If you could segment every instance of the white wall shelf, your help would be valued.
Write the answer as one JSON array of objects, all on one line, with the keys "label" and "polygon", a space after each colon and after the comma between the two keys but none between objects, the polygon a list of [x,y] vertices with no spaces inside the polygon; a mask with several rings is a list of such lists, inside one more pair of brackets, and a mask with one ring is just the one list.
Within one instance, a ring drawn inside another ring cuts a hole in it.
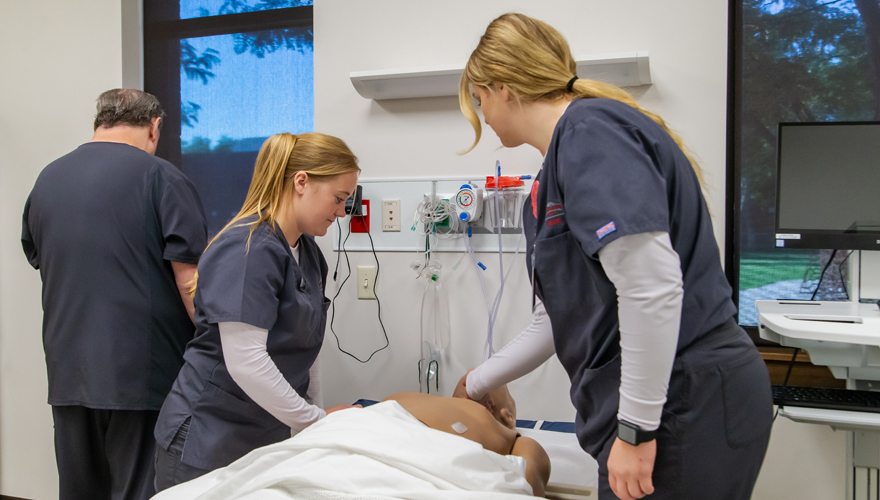
[{"label": "white wall shelf", "polygon": [[[465,65],[450,65],[429,67],[370,71],[350,72],[350,80],[357,91],[363,98],[378,100],[446,96],[458,95],[459,82]],[[649,62],[649,53],[645,51],[592,55],[576,57],[578,76],[582,78],[597,80],[621,86],[636,86],[652,84]]]}]

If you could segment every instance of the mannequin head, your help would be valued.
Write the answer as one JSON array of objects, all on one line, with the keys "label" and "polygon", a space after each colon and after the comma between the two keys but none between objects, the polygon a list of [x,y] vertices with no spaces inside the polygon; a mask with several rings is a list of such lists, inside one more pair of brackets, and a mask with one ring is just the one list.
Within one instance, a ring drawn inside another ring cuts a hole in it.
[{"label": "mannequin head", "polygon": [[[502,386],[489,392],[489,394],[480,402],[492,413],[496,420],[506,427],[513,429],[516,425],[516,404],[506,385]],[[466,377],[462,377],[453,392],[453,397],[467,399],[469,400],[464,383]]]}]

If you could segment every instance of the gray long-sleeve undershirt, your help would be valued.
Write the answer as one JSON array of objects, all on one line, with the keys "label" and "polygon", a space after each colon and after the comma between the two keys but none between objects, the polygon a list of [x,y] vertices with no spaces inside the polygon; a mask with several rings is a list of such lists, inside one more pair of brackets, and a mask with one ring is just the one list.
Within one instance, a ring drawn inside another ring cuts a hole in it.
[{"label": "gray long-sleeve undershirt", "polygon": [[[616,287],[621,340],[621,376],[619,418],[636,424],[645,430],[654,430],[659,426],[678,340],[683,294],[682,276],[679,257],[672,247],[668,232],[650,232],[620,237],[599,251],[599,259],[608,277]],[[479,400],[490,390],[512,381],[534,370],[555,353],[551,324],[542,303],[535,310],[532,323],[515,339],[468,375],[466,384],[469,397]]]}]

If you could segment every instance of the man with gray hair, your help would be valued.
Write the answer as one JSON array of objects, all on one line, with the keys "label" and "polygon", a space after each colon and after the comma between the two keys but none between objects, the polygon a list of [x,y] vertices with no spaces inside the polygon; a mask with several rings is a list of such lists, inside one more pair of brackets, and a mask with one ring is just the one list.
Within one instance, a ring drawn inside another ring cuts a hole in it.
[{"label": "man with gray hair", "polygon": [[24,208],[21,241],[30,265],[39,270],[43,283],[43,340],[48,371],[49,395],[55,426],[55,444],[61,499],[146,499],[154,494],[154,427],[158,412],[182,365],[185,345],[194,336],[193,303],[187,288],[207,240],[205,219],[200,199],[192,183],[173,165],[155,156],[164,113],[156,97],[138,90],[113,89],[98,97],[93,139],[48,165],[40,174]]}]

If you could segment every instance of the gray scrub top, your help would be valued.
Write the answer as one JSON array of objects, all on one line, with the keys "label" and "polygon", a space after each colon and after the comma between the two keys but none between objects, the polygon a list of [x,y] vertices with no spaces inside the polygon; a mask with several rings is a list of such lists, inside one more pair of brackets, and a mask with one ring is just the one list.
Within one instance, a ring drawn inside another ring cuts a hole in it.
[{"label": "gray scrub top", "polygon": [[191,419],[181,459],[184,464],[210,470],[227,465],[254,449],[290,438],[290,429],[252,400],[231,378],[224,361],[218,326],[219,322],[240,322],[268,330],[267,348],[269,355],[287,381],[299,395],[305,397],[309,384],[309,370],[317,357],[322,345],[329,301],[324,295],[324,285],[328,269],[325,259],[311,236],[304,235],[299,239],[300,253],[299,265],[294,258],[289,245],[280,229],[271,230],[266,221],[258,224],[246,246],[254,216],[223,232],[205,252],[199,264],[199,279],[195,298],[197,335],[186,347],[185,362],[160,413],[155,433],[158,444],[167,450],[179,427],[187,418]]},{"label": "gray scrub top", "polygon": [[126,143],[89,142],[48,165],[38,178],[24,208],[21,241],[30,265],[40,270],[43,286],[43,340],[48,371],[49,404],[58,406],[77,405],[97,409],[138,410],[159,410],[183,362],[184,347],[194,336],[194,327],[182,301],[170,262],[196,264],[208,241],[204,212],[194,185],[173,164]]},{"label": "gray scrub top", "polygon": [[620,379],[620,349],[616,290],[597,259],[599,250],[621,236],[658,231],[669,233],[673,248],[680,255],[684,293],[681,323],[677,350],[679,354],[695,341],[730,319],[735,313],[731,289],[724,275],[709,213],[696,176],[685,155],[661,127],[641,112],[616,100],[596,98],[574,100],[557,123],[544,163],[523,210],[527,243],[527,265],[531,274],[533,257],[536,292],[543,301],[552,324],[556,353],[572,381],[571,399],[577,411],[576,427],[581,446],[595,457],[616,429]]}]

